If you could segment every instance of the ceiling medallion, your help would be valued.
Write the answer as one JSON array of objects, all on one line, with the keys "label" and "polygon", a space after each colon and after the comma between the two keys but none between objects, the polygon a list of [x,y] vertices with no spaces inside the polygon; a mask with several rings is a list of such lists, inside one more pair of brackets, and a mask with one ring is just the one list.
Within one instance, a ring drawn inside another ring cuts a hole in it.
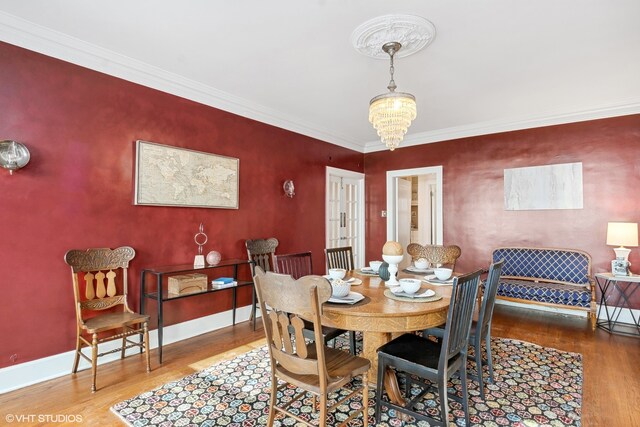
[{"label": "ceiling medallion", "polygon": [[351,43],[358,52],[371,57],[385,60],[389,58],[388,54],[380,48],[389,41],[399,42],[402,46],[402,50],[396,54],[396,57],[405,57],[414,53],[429,45],[434,40],[436,33],[435,26],[428,20],[420,16],[408,15],[384,15],[364,22],[353,31],[351,37]]}]

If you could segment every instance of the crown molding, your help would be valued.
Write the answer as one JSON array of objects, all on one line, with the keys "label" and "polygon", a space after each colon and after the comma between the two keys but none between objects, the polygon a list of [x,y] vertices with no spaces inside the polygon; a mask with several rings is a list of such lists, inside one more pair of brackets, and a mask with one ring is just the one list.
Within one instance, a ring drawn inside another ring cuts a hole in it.
[{"label": "crown molding", "polygon": [[7,13],[0,11],[0,40],[33,51],[103,73],[187,99],[244,117],[350,149],[359,152],[363,152],[364,145],[351,138],[327,131],[314,124],[269,108],[176,74],[53,30],[44,27]]},{"label": "crown molding", "polygon": [[[490,121],[420,133],[410,135],[401,142],[399,149],[406,147],[476,136],[556,125],[629,115],[640,113],[640,99],[630,99],[617,103],[576,112],[552,113],[536,117],[524,117],[516,120],[510,119]],[[388,150],[380,140],[366,142],[364,153],[368,153]]]}]

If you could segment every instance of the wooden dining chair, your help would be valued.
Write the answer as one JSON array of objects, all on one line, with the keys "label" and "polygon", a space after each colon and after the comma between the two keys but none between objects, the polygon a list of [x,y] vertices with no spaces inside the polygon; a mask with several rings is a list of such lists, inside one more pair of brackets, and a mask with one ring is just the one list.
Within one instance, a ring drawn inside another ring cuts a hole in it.
[{"label": "wooden dining chair", "polygon": [[[252,261],[252,276],[255,276],[255,267],[257,266],[261,267],[264,271],[274,271],[274,259],[275,251],[279,243],[278,239],[271,237],[273,238],[261,239],[249,239],[245,241],[245,248],[246,246],[249,261]],[[255,289],[252,293],[252,305],[251,318],[254,331],[256,328],[256,315],[257,303]]]},{"label": "wooden dining chair", "polygon": [[[368,427],[368,371],[371,363],[366,359],[325,346],[321,334],[321,318],[322,304],[328,300],[332,293],[330,283],[322,276],[307,276],[295,281],[292,276],[263,271],[259,266],[256,270],[255,280],[261,311],[267,314],[262,317],[268,344],[271,368],[271,394],[269,416],[266,426],[272,426],[277,412],[282,413],[305,425],[326,427],[328,413],[357,395],[362,394],[362,405],[360,409],[351,413],[347,419],[339,424],[333,422],[332,425],[345,426],[358,415],[362,414],[362,424]],[[306,396],[307,392],[313,395],[313,412],[315,413],[316,397],[320,397],[320,410],[316,425],[287,409],[293,404]],[[347,395],[328,408],[328,395],[350,383],[356,376],[361,376],[361,383],[350,391]],[[290,400],[278,405],[278,392],[290,384],[303,390]],[[304,325],[303,319],[311,319],[315,332],[314,342],[305,343]],[[279,385],[280,380],[285,383]]]},{"label": "wooden dining chair", "polygon": [[[128,288],[127,273],[130,260],[134,258],[135,252],[133,248],[124,246],[113,250],[108,248],[80,250],[69,250],[65,255],[64,260],[71,268],[77,322],[76,349],[72,373],[77,373],[80,356],[90,362],[92,367],[92,392],[96,391],[97,358],[119,351],[123,360],[127,348],[138,347],[145,351],[147,372],[150,371],[148,328],[149,316],[135,313],[128,307],[127,296]],[[98,344],[122,338],[121,347],[98,355]],[[143,343],[127,339],[134,335],[143,337]],[[91,347],[91,357],[86,356],[81,350],[86,347]]]},{"label": "wooden dining chair", "polygon": [[280,242],[275,238],[268,238],[266,239],[249,239],[245,241],[248,257],[249,260],[254,262],[254,266],[259,266],[265,271],[273,271],[275,251]]},{"label": "wooden dining chair", "polygon": [[[403,334],[378,349],[378,370],[376,404],[376,420],[380,421],[382,407],[391,408],[420,420],[426,421],[431,425],[448,426],[448,394],[447,381],[458,371],[462,387],[462,401],[465,417],[465,425],[470,426],[466,368],[468,343],[475,302],[479,286],[481,270],[470,274],[454,278],[450,303],[443,339],[436,342],[415,334]],[[405,399],[407,403],[403,406],[384,400],[382,395],[384,374],[388,367],[394,367],[397,373],[405,377]],[[437,389],[440,405],[440,419],[433,418],[422,412],[418,413],[414,409],[417,403],[433,388]],[[414,384],[420,388],[416,394],[411,390]],[[456,401],[458,396],[452,396]]]},{"label": "wooden dining chair", "polygon": [[[491,327],[492,319],[503,261],[491,264],[490,266],[486,281],[482,287],[483,291],[482,300],[478,314],[478,318],[472,322],[469,340],[469,345],[474,347],[474,354],[473,359],[476,365],[477,376],[469,375],[472,379],[478,380],[481,398],[485,399],[483,379],[483,365],[488,367],[490,384],[494,383],[491,346]],[[439,339],[443,339],[444,333],[444,328],[431,328],[423,331],[423,336],[432,336]],[[484,341],[485,347],[486,358],[483,358],[482,347]]]},{"label": "wooden dining chair", "polygon": [[[348,247],[328,248],[325,249],[325,254],[327,265],[327,270],[334,268],[342,268],[348,271],[356,269],[355,268],[352,246],[346,246]],[[352,350],[352,354],[355,354],[357,343],[357,339],[355,331],[349,331],[350,347]]]},{"label": "wooden dining chair", "polygon": [[423,257],[429,262],[431,267],[435,267],[439,266],[448,267],[455,271],[455,265],[457,260],[461,254],[461,247],[454,245],[443,246],[439,245],[421,245],[416,243],[412,243],[407,246],[407,251],[411,256],[413,261]]},{"label": "wooden dining chair", "polygon": [[353,253],[353,250],[351,246],[346,247],[330,248],[325,248],[325,254],[327,265],[327,270],[333,268],[342,268],[348,270],[353,270],[355,269]]},{"label": "wooden dining chair", "polygon": [[278,273],[291,275],[294,279],[298,279],[304,276],[313,274],[312,260],[312,256],[311,252],[303,252],[299,253],[295,253],[278,255],[274,255],[274,271]]},{"label": "wooden dining chair", "polygon": [[[279,255],[274,255],[274,271],[278,273],[289,275],[296,279],[313,274],[312,265],[311,252],[296,253]],[[322,330],[322,334],[324,338],[324,343],[326,344],[348,331],[323,325]],[[315,336],[312,324],[307,321],[305,329],[305,336],[309,339],[313,340]],[[355,337],[355,332],[350,331],[350,351],[354,355],[356,350]]]}]

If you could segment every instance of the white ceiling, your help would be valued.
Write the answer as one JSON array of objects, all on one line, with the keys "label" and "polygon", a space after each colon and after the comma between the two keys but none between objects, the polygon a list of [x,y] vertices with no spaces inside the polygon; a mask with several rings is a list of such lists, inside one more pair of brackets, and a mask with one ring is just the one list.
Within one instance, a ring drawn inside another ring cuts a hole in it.
[{"label": "white ceiling", "polygon": [[407,14],[425,17],[435,24],[437,34],[432,44],[422,51],[396,61],[397,90],[415,94],[419,112],[401,147],[467,136],[629,114],[640,112],[640,0],[488,0],[484,1],[368,0],[100,0],[0,0],[0,40],[280,127],[363,152],[384,150],[367,118],[368,104],[371,97],[387,91],[388,63],[361,55],[350,45],[351,32],[364,21],[386,14]]}]

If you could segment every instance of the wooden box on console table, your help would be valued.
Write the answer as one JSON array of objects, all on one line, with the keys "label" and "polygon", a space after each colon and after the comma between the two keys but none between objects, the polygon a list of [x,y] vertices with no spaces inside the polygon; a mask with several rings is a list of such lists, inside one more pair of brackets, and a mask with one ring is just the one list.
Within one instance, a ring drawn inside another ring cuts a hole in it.
[{"label": "wooden box on console table", "polygon": [[168,289],[170,296],[171,294],[178,295],[202,292],[207,290],[208,282],[208,276],[204,274],[192,273],[188,274],[171,276],[168,279]]}]

